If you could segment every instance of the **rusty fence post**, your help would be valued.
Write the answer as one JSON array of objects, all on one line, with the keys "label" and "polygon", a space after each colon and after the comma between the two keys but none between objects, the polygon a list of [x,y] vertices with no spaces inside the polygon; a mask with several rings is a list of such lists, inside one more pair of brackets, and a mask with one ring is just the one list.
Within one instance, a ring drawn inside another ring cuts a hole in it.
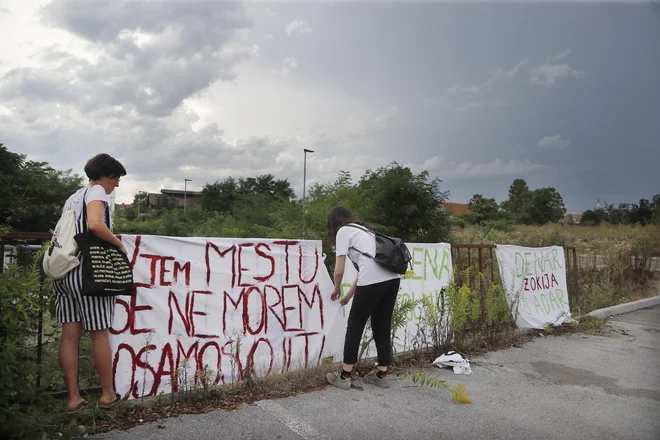
[{"label": "rusty fence post", "polygon": [[460,286],[461,282],[461,267],[460,252],[461,248],[457,246],[456,249],[457,259],[456,257],[457,273],[457,282],[458,280],[457,286]]},{"label": "rusty fence post", "polygon": [[495,259],[492,246],[489,249],[490,257],[491,266],[490,264],[491,279],[491,283],[494,283],[495,281],[494,269],[495,263]]},{"label": "rusty fence post", "polygon": [[574,289],[573,280],[573,274],[574,270],[572,264],[571,247],[563,246],[564,249],[565,265],[567,277],[567,287],[569,290],[569,307],[573,308],[576,304],[576,300],[575,296],[571,290]]},{"label": "rusty fence post", "polygon": [[39,291],[40,298],[39,299],[40,303],[38,317],[38,324],[37,347],[37,365],[36,386],[38,390],[41,385],[42,363],[43,341],[43,307],[41,303],[43,296],[43,285],[45,281],[45,274],[42,268],[39,267],[40,274],[39,279],[40,280]]},{"label": "rusty fence post", "polygon": [[576,248],[574,246],[572,249],[573,271],[574,291],[575,289],[576,302],[579,304],[580,295],[579,286],[578,265]]},{"label": "rusty fence post", "polygon": [[36,386],[39,390],[41,383],[42,358],[43,332],[43,312],[41,308],[40,308],[38,316],[38,324],[37,347],[37,367]]},{"label": "rusty fence post", "polygon": [[479,274],[480,272],[480,287],[483,291],[484,287],[484,283],[483,279],[485,275],[484,272],[483,248],[484,247],[479,247],[478,250]]},{"label": "rusty fence post", "polygon": [[483,247],[480,246],[478,249],[478,257],[479,273],[479,277],[480,283],[479,287],[483,294],[484,283],[483,281],[484,273],[484,268],[483,251]]},{"label": "rusty fence post", "polygon": [[469,245],[467,248],[468,262],[467,261],[468,272],[468,276],[467,283],[468,287],[472,287],[473,272],[472,269],[472,261],[471,248]]},{"label": "rusty fence post", "polygon": [[484,287],[484,279],[483,250],[483,246],[478,246],[478,260],[479,270],[477,276],[478,276],[480,296],[481,318],[482,322],[482,326],[485,325],[486,317],[486,303],[485,299],[486,297],[486,293]]}]

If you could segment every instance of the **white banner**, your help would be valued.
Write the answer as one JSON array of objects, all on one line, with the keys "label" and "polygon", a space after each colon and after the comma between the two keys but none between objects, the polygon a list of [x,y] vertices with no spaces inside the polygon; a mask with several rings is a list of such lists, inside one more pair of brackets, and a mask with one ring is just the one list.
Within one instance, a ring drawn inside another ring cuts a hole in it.
[{"label": "white banner", "polygon": [[[436,304],[443,304],[441,297],[443,289],[447,286],[453,276],[451,252],[450,245],[446,243],[428,244],[406,243],[412,257],[412,270],[415,274],[402,276],[400,291],[397,300],[399,304],[406,299],[416,301],[426,297],[432,300]],[[425,337],[420,331],[420,320],[423,316],[423,309],[420,303],[415,311],[410,312],[405,318],[405,325],[396,332],[394,343],[394,352],[399,353],[426,345],[432,341],[427,328]],[[333,332],[330,341],[333,353],[340,355],[343,347],[343,340],[349,312],[352,305],[352,300],[341,314],[342,319],[338,320],[337,327],[343,326],[344,332]],[[355,279],[357,272],[351,262],[347,258],[342,285],[342,293],[346,294]],[[372,341],[364,357],[376,356],[375,345]],[[440,338],[445,339],[448,320],[444,321]],[[337,335],[341,337],[339,341]]]},{"label": "white banner", "polygon": [[118,393],[134,398],[216,384],[230,383],[243,377],[251,368],[259,376],[318,365],[327,352],[329,328],[337,328],[340,304],[329,300],[334,286],[324,264],[320,241],[204,238],[185,238],[123,235],[122,240],[132,261],[137,294],[133,297],[118,297],[111,335],[115,384]]},{"label": "white banner", "polygon": [[518,328],[526,329],[531,328],[542,329],[550,325],[556,326],[573,321],[570,314],[566,276],[564,249],[560,246],[534,248],[509,245],[496,245],[496,254],[505,290]]}]

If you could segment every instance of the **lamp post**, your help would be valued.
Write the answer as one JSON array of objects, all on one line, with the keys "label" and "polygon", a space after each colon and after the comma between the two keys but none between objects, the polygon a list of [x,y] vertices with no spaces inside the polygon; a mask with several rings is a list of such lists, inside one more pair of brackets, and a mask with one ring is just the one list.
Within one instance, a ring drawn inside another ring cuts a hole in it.
[{"label": "lamp post", "polygon": [[184,179],[184,215],[185,217],[187,202],[187,182],[192,180],[190,179]]},{"label": "lamp post", "polygon": [[307,158],[306,160],[307,153],[314,153],[314,151],[309,149],[304,149],[304,165],[303,188],[303,203],[302,224],[302,228],[303,238],[306,238],[305,228],[306,202],[306,168]]}]

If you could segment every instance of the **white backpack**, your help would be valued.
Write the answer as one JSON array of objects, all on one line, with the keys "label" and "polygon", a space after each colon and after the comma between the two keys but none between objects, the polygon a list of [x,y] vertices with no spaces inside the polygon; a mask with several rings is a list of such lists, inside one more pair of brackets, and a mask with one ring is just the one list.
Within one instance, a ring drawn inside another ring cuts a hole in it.
[{"label": "white backpack", "polygon": [[78,266],[80,263],[78,246],[74,238],[76,232],[75,217],[74,210],[70,209],[63,213],[54,230],[49,248],[44,255],[43,264],[43,268],[46,275],[51,279],[60,279],[65,277],[65,275]]}]

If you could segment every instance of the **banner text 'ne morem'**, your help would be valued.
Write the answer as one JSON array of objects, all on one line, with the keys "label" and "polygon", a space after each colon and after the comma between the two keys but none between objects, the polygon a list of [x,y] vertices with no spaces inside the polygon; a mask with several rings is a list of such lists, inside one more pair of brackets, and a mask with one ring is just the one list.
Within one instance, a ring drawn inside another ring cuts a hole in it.
[{"label": "banner text 'ne morem'", "polygon": [[136,292],[134,297],[118,297],[111,335],[114,356],[113,365],[116,389],[122,395],[127,393],[133,398],[178,390],[185,378],[190,378],[194,385],[206,385],[233,382],[252,372],[262,375],[315,365],[321,361],[328,333],[338,314],[339,304],[328,300],[333,286],[323,262],[320,241],[181,238],[150,236],[123,236],[122,240],[132,259]]}]

